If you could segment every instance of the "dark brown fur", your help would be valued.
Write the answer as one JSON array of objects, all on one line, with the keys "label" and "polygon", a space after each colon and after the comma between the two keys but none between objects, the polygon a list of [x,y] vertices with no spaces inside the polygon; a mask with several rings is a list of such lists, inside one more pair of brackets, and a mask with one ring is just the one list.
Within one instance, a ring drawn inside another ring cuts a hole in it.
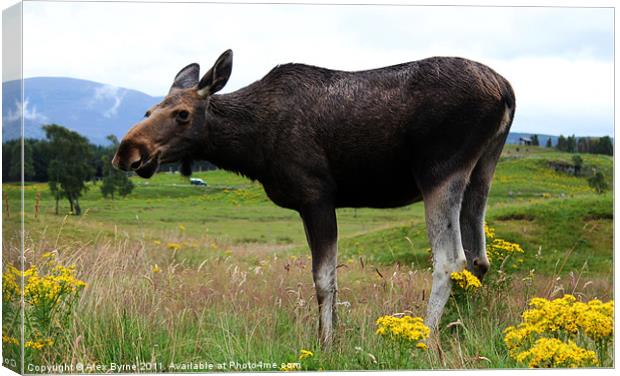
[{"label": "dark brown fur", "polygon": [[[491,176],[508,132],[515,108],[515,98],[509,83],[487,66],[461,58],[436,57],[379,69],[355,72],[336,71],[302,64],[278,65],[262,79],[233,93],[214,95],[226,82],[232,68],[232,53],[226,51],[199,83],[197,64],[192,64],[179,72],[168,96],[149,111],[149,117],[130,130],[121,143],[114,162],[119,168],[135,170],[142,177],[151,177],[159,163],[181,161],[187,174],[192,160],[207,160],[224,169],[231,170],[261,182],[269,198],[277,205],[298,211],[304,221],[314,260],[314,270],[320,306],[335,303],[335,250],[329,250],[336,240],[335,207],[367,207],[386,208],[403,206],[420,200],[456,175],[464,177],[453,189],[470,213],[462,213],[463,244],[468,254],[468,266],[482,277],[488,265],[479,248],[480,218],[483,214]],[[329,341],[331,328],[325,329],[328,320],[321,318],[321,339]],[[334,280],[326,284],[320,281],[323,272]],[[181,111],[189,112],[189,121],[180,120]],[[500,129],[507,115],[510,121]],[[448,227],[459,227],[458,223],[448,223]],[[470,180],[476,183],[472,188],[467,185]]]}]

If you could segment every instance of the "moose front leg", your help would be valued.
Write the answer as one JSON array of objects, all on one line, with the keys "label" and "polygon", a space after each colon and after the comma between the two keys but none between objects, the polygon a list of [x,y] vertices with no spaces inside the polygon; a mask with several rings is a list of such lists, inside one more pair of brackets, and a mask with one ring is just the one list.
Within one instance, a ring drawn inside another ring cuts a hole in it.
[{"label": "moose front leg", "polygon": [[312,253],[312,268],[313,276],[319,307],[319,337],[321,345],[325,348],[331,344],[334,326],[336,325],[336,305],[337,283],[336,275],[337,257],[337,226],[335,210],[333,206],[327,205],[315,205],[300,212],[303,221],[307,239]]}]

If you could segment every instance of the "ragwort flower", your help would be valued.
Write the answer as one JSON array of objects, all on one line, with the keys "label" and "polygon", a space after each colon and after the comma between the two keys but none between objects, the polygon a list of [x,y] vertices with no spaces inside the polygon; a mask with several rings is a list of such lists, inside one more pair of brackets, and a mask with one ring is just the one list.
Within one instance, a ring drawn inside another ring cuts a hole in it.
[{"label": "ragwort flower", "polygon": [[[586,303],[580,302],[573,296],[568,294],[560,298],[552,300],[541,298],[532,298],[529,303],[530,309],[522,313],[522,322],[517,326],[512,326],[504,329],[504,341],[512,358],[531,367],[575,367],[591,365],[596,365],[599,361],[595,353],[582,348],[576,345],[575,340],[583,341],[589,338],[598,347],[608,342],[613,336],[613,313],[614,305],[613,301],[604,303],[596,299]],[[568,341],[563,343],[559,338],[563,338]],[[598,354],[604,357],[604,351]]]},{"label": "ragwort flower", "polygon": [[552,368],[556,367],[569,368],[583,367],[598,364],[598,360],[595,353],[577,346],[572,340],[565,343],[558,339],[554,338],[539,338],[532,348],[517,355],[516,360],[522,363],[527,363],[529,368]]},{"label": "ragwort flower", "polygon": [[377,318],[376,323],[377,327],[376,334],[381,336],[387,338],[408,343],[416,343],[417,341],[416,347],[421,348],[418,344],[430,336],[430,329],[423,322],[423,320],[419,317],[404,316],[400,318],[387,315]]},{"label": "ragwort flower", "polygon": [[463,270],[462,272],[453,272],[450,276],[457,286],[466,291],[474,291],[481,287],[481,282],[477,277],[467,270]]}]

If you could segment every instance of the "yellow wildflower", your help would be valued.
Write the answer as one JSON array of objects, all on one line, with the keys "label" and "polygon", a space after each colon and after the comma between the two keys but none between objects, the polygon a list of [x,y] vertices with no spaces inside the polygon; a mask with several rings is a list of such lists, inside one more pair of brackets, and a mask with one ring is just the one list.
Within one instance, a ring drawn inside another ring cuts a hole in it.
[{"label": "yellow wildflower", "polygon": [[183,232],[185,232],[186,228],[185,225],[181,224],[178,225],[180,231]]},{"label": "yellow wildflower", "polygon": [[3,300],[7,302],[17,300],[21,294],[20,287],[18,281],[18,277],[21,277],[21,272],[17,269],[11,265],[8,265],[5,271],[2,275],[2,288]]},{"label": "yellow wildflower", "polygon": [[56,255],[54,252],[46,252],[41,255],[41,257],[44,259],[55,259]]},{"label": "yellow wildflower", "polygon": [[532,348],[517,355],[516,360],[522,363],[527,363],[529,368],[550,368],[554,367],[571,368],[589,366],[598,364],[598,360],[595,353],[577,346],[572,340],[565,343],[558,339],[554,338],[539,338]]},{"label": "yellow wildflower", "polygon": [[4,335],[2,335],[2,342],[4,343],[16,345],[19,345],[19,341],[15,338],[10,336]]},{"label": "yellow wildflower", "polygon": [[523,248],[519,244],[510,242],[503,239],[495,238],[487,246],[487,256],[490,261],[494,261],[500,263],[506,258],[511,255],[519,254],[523,254],[524,252]]},{"label": "yellow wildflower", "polygon": [[495,237],[495,229],[490,227],[486,224],[484,226],[484,231],[487,238],[492,239]]},{"label": "yellow wildflower", "polygon": [[412,343],[425,340],[430,336],[430,328],[423,324],[423,320],[419,317],[404,316],[400,318],[387,315],[377,318],[376,323],[377,327],[376,334],[388,338],[400,341],[408,342]]},{"label": "yellow wildflower", "polygon": [[151,266],[151,271],[154,273],[160,273],[161,271],[160,267],[156,264],[155,264]]},{"label": "yellow wildflower", "polygon": [[540,331],[551,332],[555,332],[559,330],[563,330],[571,334],[576,334],[580,331],[592,339],[596,340],[609,337],[613,335],[613,301],[604,304],[597,299],[587,303],[577,302],[574,296],[567,294],[564,297],[550,301],[542,298],[535,298],[531,299],[529,304],[532,308],[524,312],[522,316],[524,323],[539,327]]},{"label": "yellow wildflower", "polygon": [[305,349],[301,349],[300,353],[299,358],[300,361],[314,356],[313,352],[310,351]]},{"label": "yellow wildflower", "polygon": [[[529,309],[522,313],[522,322],[517,326],[508,327],[504,331],[504,341],[511,357],[522,363],[528,362],[530,367],[577,367],[599,363],[593,352],[578,347],[572,340],[589,338],[597,344],[605,343],[613,337],[613,315],[614,305],[613,301],[604,303],[596,299],[586,303],[580,302],[573,296],[568,294],[560,298],[552,300],[541,298],[534,298],[529,301]],[[556,338],[566,338],[568,342],[562,342]],[[547,337],[555,337],[553,342]],[[528,348],[534,343],[533,347]]]},{"label": "yellow wildflower", "polygon": [[85,282],[76,278],[76,273],[75,266],[66,267],[61,265],[55,265],[47,275],[40,276],[37,267],[33,266],[24,272],[24,276],[26,279],[24,290],[24,297],[25,301],[32,305],[53,305],[57,304],[61,296],[74,294],[87,285]]},{"label": "yellow wildflower", "polygon": [[523,324],[518,327],[509,327],[504,330],[504,341],[508,349],[511,356],[515,357],[519,352],[522,345],[526,343],[529,343],[533,335],[542,333],[542,330],[538,327],[533,325],[527,324]]},{"label": "yellow wildflower", "polygon": [[424,350],[427,350],[427,346],[426,343],[422,342],[420,342],[416,344],[416,348],[426,351]]},{"label": "yellow wildflower", "polygon": [[[524,252],[523,248],[518,244],[514,243],[495,237],[495,229],[485,224],[484,226],[484,230],[487,241],[486,253],[489,260],[501,264],[509,256],[519,254],[523,254]],[[524,261],[522,258],[518,258],[512,267],[515,268]]]},{"label": "yellow wildflower", "polygon": [[455,282],[457,286],[466,291],[473,291],[481,287],[481,283],[479,279],[467,270],[463,270],[462,272],[454,272],[450,274],[451,279]]},{"label": "yellow wildflower", "polygon": [[182,245],[179,243],[170,242],[167,244],[167,248],[173,251],[177,251],[181,249]]},{"label": "yellow wildflower", "polygon": [[25,348],[30,348],[35,350],[39,350],[46,346],[50,346],[53,345],[53,340],[49,339],[36,341],[29,340],[31,341],[26,341],[24,345]]}]

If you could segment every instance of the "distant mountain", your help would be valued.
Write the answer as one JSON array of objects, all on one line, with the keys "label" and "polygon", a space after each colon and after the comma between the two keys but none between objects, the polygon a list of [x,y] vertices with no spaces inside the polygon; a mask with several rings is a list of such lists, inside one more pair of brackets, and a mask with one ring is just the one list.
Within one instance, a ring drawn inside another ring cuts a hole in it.
[{"label": "distant mountain", "polygon": [[[59,77],[39,77],[24,79],[24,114],[25,136],[33,138],[45,138],[41,125],[55,123],[78,132],[97,144],[107,144],[106,136],[112,134],[121,138],[131,126],[141,119],[148,108],[161,101],[162,97],[153,97],[139,91],[78,79]],[[19,114],[21,106],[18,98],[19,90],[19,81],[3,82],[3,142],[19,137]]]}]

